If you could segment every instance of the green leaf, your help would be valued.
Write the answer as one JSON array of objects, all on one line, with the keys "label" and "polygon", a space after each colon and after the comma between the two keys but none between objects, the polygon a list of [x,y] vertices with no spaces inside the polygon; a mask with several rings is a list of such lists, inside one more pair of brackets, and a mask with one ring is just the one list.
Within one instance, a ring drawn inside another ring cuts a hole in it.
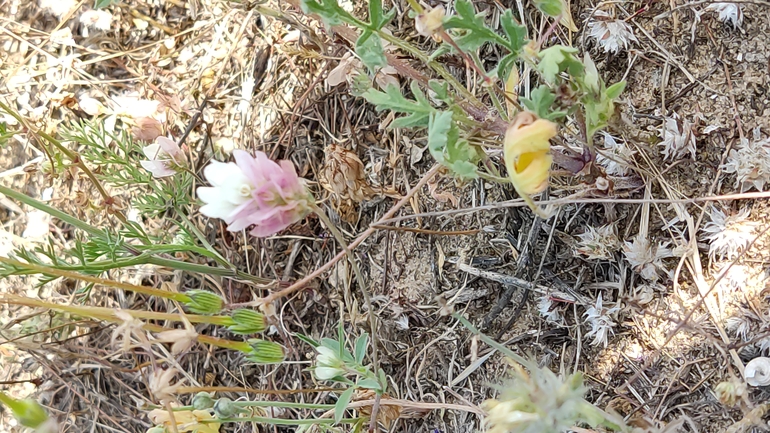
[{"label": "green leaf", "polygon": [[357,364],[362,364],[365,356],[368,343],[368,333],[364,333],[359,337],[358,337],[355,343],[355,359]]},{"label": "green leaf", "polygon": [[518,24],[513,17],[511,10],[507,9],[503,14],[500,19],[501,24],[508,39],[508,43],[507,48],[514,54],[518,54],[522,48],[526,43],[527,32],[525,27]]},{"label": "green leaf", "polygon": [[626,86],[626,81],[621,81],[612,85],[606,89],[605,93],[607,97],[614,100],[623,92]]},{"label": "green leaf", "polygon": [[371,378],[365,378],[367,379],[362,379],[355,384],[360,388],[364,388],[369,389],[378,390],[380,389],[380,385],[375,379]]},{"label": "green leaf", "polygon": [[555,102],[556,98],[547,85],[542,85],[530,92],[530,98],[521,97],[521,103],[530,111],[536,114],[541,118],[545,118],[550,110],[551,105]]},{"label": "green leaf", "polygon": [[540,61],[538,68],[548,82],[553,84],[560,73],[567,70],[572,77],[579,77],[583,74],[584,66],[574,55],[578,51],[576,48],[559,45],[555,45],[543,50],[539,53]]},{"label": "green leaf", "polygon": [[380,24],[383,18],[383,11],[382,0],[369,0],[369,17],[371,24],[375,26],[378,30],[381,28]]},{"label": "green leaf", "polygon": [[377,111],[381,111],[388,110],[408,115],[398,119],[391,126],[395,128],[424,127],[428,125],[430,114],[435,111],[430,102],[419,88],[418,83],[412,82],[411,88],[416,100],[411,100],[404,97],[398,86],[392,84],[387,87],[384,92],[370,88],[359,95],[364,98],[370,103],[374,105]]},{"label": "green leaf", "polygon": [[365,30],[356,42],[355,50],[362,61],[373,74],[379,69],[387,65],[387,59],[385,55],[382,43],[378,35],[369,30]]},{"label": "green leaf", "polygon": [[452,119],[452,112],[446,111],[441,112],[437,112],[431,115],[428,128],[428,147],[431,154],[439,163],[449,168],[457,175],[464,178],[474,178],[478,177],[476,164],[474,162],[478,156],[476,149],[469,144],[466,140],[459,139],[459,129]]},{"label": "green leaf", "polygon": [[448,83],[444,81],[434,80],[430,80],[428,83],[429,88],[435,93],[435,98],[445,102],[449,101],[451,98],[448,88]]},{"label": "green leaf", "polygon": [[535,4],[538,9],[545,14],[550,16],[555,17],[559,16],[562,12],[563,7],[562,6],[561,0],[535,0]]},{"label": "green leaf", "polygon": [[335,422],[338,423],[341,421],[348,406],[355,390],[353,386],[344,391],[341,395],[335,405],[334,416]]},{"label": "green leaf", "polygon": [[113,4],[117,4],[121,0],[95,0],[94,9],[102,9],[112,5]]},{"label": "green leaf", "polygon": [[302,11],[306,14],[315,14],[319,16],[326,25],[331,26],[342,24],[344,22],[351,22],[353,17],[338,4],[337,0],[320,0],[320,2],[315,0],[301,0],[300,6]]},{"label": "green leaf", "polygon": [[454,38],[455,43],[464,51],[475,51],[485,43],[493,41],[501,41],[502,38],[486,26],[484,19],[485,13],[476,14],[473,4],[468,0],[458,0],[454,3],[457,14],[445,19],[444,28],[448,30],[453,29],[465,30],[464,33]]},{"label": "green leaf", "polygon": [[494,71],[494,73],[501,81],[505,82],[512,70],[515,66],[515,62],[518,58],[518,54],[511,53],[502,58],[498,63]]}]

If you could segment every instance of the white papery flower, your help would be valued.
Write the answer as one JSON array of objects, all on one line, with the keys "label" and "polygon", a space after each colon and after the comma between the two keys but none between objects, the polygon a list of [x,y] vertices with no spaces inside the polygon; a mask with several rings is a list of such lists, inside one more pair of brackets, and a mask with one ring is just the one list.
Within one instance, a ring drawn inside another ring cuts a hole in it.
[{"label": "white papery flower", "polygon": [[83,13],[82,13],[79,20],[84,25],[90,28],[105,31],[110,29],[113,16],[108,12],[104,10],[89,10]]},{"label": "white papery flower", "polygon": [[587,231],[579,235],[580,241],[576,248],[578,253],[586,255],[588,259],[608,259],[612,258],[613,254],[617,247],[619,242],[617,235],[615,224],[609,224],[596,228],[588,226]]},{"label": "white papery flower", "polygon": [[689,152],[694,160],[696,151],[696,140],[693,131],[693,124],[686,119],[681,119],[675,112],[672,117],[666,117],[661,136],[664,140],[660,144],[663,148],[665,159],[679,158]]},{"label": "white papery flower", "polygon": [[204,168],[204,176],[213,187],[207,188],[197,188],[199,198],[206,203],[199,211],[203,214],[212,218],[224,219],[232,215],[236,208],[250,200],[252,196],[252,184],[238,165],[232,162],[224,163],[213,160]]},{"label": "white papery flower", "polygon": [[620,309],[617,305],[611,308],[604,308],[601,293],[596,302],[595,306],[588,307],[584,315],[586,321],[591,327],[591,331],[586,334],[586,337],[594,337],[591,345],[597,345],[601,344],[606,348],[609,335],[614,334],[613,327],[617,324],[611,319],[610,315],[614,314]]},{"label": "white papery flower", "polygon": [[736,187],[740,186],[741,192],[745,192],[753,187],[760,191],[764,189],[766,183],[770,183],[770,138],[760,139],[759,134],[759,129],[754,129],[754,139],[751,141],[745,138],[741,140],[741,146],[736,149],[732,149],[728,155],[727,161],[721,168],[727,173],[736,173]]},{"label": "white papery flower", "polygon": [[757,223],[748,220],[749,210],[745,209],[736,215],[727,215],[719,209],[713,208],[711,214],[711,221],[705,224],[702,229],[706,234],[705,238],[709,241],[709,257],[713,258],[717,257],[731,259],[747,248],[754,238],[753,232]]},{"label": "white papery flower", "polygon": [[707,6],[705,10],[718,12],[719,16],[719,20],[726,24],[731,24],[734,28],[738,28],[741,26],[743,18],[743,13],[740,5],[735,3],[723,2],[718,3],[713,3]]},{"label": "white papery flower", "polygon": [[605,52],[617,54],[622,49],[626,50],[630,46],[632,41],[638,42],[630,25],[622,20],[616,19],[606,12],[597,10],[589,23],[589,36],[595,39]]},{"label": "white papery flower", "polygon": [[638,236],[631,242],[625,241],[624,252],[627,260],[634,270],[647,280],[653,282],[659,280],[659,272],[667,273],[667,270],[662,260],[674,256],[673,252],[669,247],[669,242],[664,243],[652,244],[648,239]]},{"label": "white papery flower", "polygon": [[748,334],[751,328],[751,322],[748,317],[742,316],[733,316],[726,319],[725,323],[725,327],[728,331],[733,332],[736,336],[740,336],[743,341],[749,341]]},{"label": "white papery flower", "polygon": [[537,304],[539,313],[547,322],[556,323],[561,323],[562,317],[559,311],[555,307],[554,303],[548,295],[542,295],[538,300]]},{"label": "white papery flower", "polygon": [[633,160],[633,156],[636,152],[625,145],[625,141],[618,142],[614,137],[605,131],[601,131],[604,136],[604,148],[601,153],[597,153],[596,159],[597,163],[604,167],[607,175],[624,176],[628,175],[630,163],[629,162]]}]

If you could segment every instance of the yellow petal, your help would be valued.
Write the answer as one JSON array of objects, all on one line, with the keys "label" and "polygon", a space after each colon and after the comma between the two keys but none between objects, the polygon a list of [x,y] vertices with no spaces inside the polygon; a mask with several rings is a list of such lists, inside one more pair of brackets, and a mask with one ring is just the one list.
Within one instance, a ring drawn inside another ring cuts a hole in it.
[{"label": "yellow petal", "polygon": [[512,124],[507,130],[504,145],[504,160],[512,183],[521,196],[534,194],[547,188],[552,160],[550,153],[550,139],[556,135],[556,124],[544,119],[538,119],[533,113],[523,112],[516,116]]}]

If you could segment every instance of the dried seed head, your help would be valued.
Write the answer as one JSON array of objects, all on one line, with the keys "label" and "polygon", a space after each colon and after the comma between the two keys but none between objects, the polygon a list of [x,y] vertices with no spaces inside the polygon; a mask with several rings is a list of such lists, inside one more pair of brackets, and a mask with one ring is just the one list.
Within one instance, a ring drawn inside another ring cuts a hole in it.
[{"label": "dried seed head", "polygon": [[364,165],[355,153],[340,146],[333,144],[325,148],[325,164],[321,173],[321,183],[323,187],[336,195],[339,199],[360,202],[371,196],[372,190],[366,179]]}]

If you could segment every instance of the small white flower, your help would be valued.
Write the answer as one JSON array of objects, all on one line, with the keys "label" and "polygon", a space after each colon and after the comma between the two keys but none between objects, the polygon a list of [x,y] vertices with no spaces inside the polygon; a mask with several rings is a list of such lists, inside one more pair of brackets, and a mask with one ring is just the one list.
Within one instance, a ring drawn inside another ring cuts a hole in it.
[{"label": "small white flower", "polygon": [[754,140],[743,139],[739,148],[730,150],[726,163],[721,167],[726,173],[736,173],[736,187],[740,186],[741,192],[745,192],[753,187],[759,191],[763,190],[766,183],[770,183],[770,138],[760,139],[758,129],[754,131]]},{"label": "small white flower", "polygon": [[204,170],[204,175],[212,186],[211,188],[201,188],[197,190],[199,198],[207,204],[200,208],[201,213],[211,218],[225,219],[229,217],[235,209],[252,198],[252,186],[249,180],[238,165],[232,162],[226,163],[213,160]]},{"label": "small white flower", "polygon": [[766,386],[770,385],[770,358],[762,357],[758,357],[753,359],[746,364],[744,373],[748,384],[752,386]]},{"label": "small white flower", "polygon": [[122,310],[115,310],[114,315],[122,322],[112,331],[111,346],[119,348],[120,351],[127,352],[131,349],[132,343],[132,338],[136,338],[144,347],[149,347],[147,335],[143,329],[144,323],[140,320],[133,317],[129,312]]},{"label": "small white flower", "polygon": [[609,224],[596,228],[588,226],[587,231],[579,235],[580,239],[576,249],[578,253],[586,255],[588,259],[609,259],[613,257],[613,253],[617,248],[619,241],[614,224]]},{"label": "small white flower", "polygon": [[542,295],[538,300],[538,311],[541,316],[548,322],[553,323],[561,323],[562,317],[555,304],[548,295]]},{"label": "small white flower", "polygon": [[668,273],[662,259],[669,258],[674,256],[673,251],[668,247],[670,243],[659,243],[656,245],[652,244],[648,239],[637,236],[632,242],[625,241],[624,251],[626,259],[636,272],[649,281],[657,281],[659,277],[659,272]]},{"label": "small white flower", "polygon": [[661,136],[664,140],[660,144],[663,148],[665,159],[679,158],[689,152],[694,160],[696,151],[696,140],[693,131],[693,124],[686,119],[681,119],[675,112],[672,117],[665,118],[664,125]]},{"label": "small white flower", "polygon": [[106,31],[110,29],[113,16],[108,12],[104,10],[89,10],[81,14],[80,18],[80,22],[87,27],[98,30]]},{"label": "small white flower", "polygon": [[754,237],[753,232],[756,225],[754,222],[747,220],[749,214],[749,210],[745,209],[738,214],[728,216],[719,209],[713,208],[711,214],[711,221],[705,224],[702,230],[706,233],[705,239],[709,241],[709,257],[713,258],[717,257],[731,259],[735,257],[746,248],[752,241]]},{"label": "small white flower", "polygon": [[337,353],[332,349],[324,346],[320,346],[315,349],[318,353],[316,360],[316,366],[314,370],[314,374],[318,380],[330,380],[334,378],[345,374],[344,365],[343,361],[339,358]]},{"label": "small white flower", "polygon": [[596,40],[606,53],[610,53],[617,54],[621,49],[626,50],[630,46],[632,41],[638,42],[630,25],[622,20],[616,19],[606,12],[597,10],[589,23],[589,35]]},{"label": "small white flower", "polygon": [[189,349],[194,344],[198,337],[198,334],[190,322],[186,320],[184,322],[186,328],[163,331],[156,334],[156,340],[159,342],[172,344],[171,351],[172,355],[177,355]]},{"label": "small white flower", "polygon": [[597,154],[596,159],[597,163],[604,167],[607,174],[617,176],[626,176],[629,171],[630,161],[633,161],[633,156],[636,152],[628,147],[624,141],[619,142],[607,132],[603,131],[605,148],[602,152]]},{"label": "small white flower", "polygon": [[605,348],[607,345],[609,334],[614,334],[613,327],[617,324],[611,319],[610,315],[614,314],[620,309],[617,305],[611,308],[604,308],[602,304],[602,296],[600,293],[595,305],[588,308],[584,314],[586,321],[591,327],[591,331],[586,334],[586,337],[595,337],[591,344],[596,345],[602,344]]},{"label": "small white flower", "polygon": [[718,3],[713,3],[706,7],[706,11],[714,11],[719,13],[719,20],[726,24],[731,24],[734,28],[738,28],[741,26],[743,18],[743,13],[740,5],[735,3],[723,2]]}]

